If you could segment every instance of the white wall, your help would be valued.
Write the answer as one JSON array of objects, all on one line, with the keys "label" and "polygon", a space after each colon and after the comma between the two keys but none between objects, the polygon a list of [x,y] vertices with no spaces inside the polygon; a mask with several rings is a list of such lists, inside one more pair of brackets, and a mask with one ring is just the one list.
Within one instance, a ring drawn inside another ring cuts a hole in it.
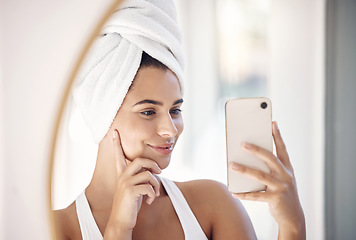
[{"label": "white wall", "polygon": [[325,123],[324,116],[325,103],[324,98],[325,84],[324,67],[325,51],[324,47],[325,27],[325,0],[316,0],[312,1],[302,0],[285,1],[281,0],[271,0],[271,17],[271,65],[270,88],[272,98],[274,118],[279,121],[282,134],[287,145],[296,176],[301,200],[306,215],[307,231],[307,239],[324,239],[324,127]]},{"label": "white wall", "polygon": [[47,193],[48,159],[53,123],[63,88],[66,82],[72,67],[80,52],[93,25],[112,0],[80,0],[76,1],[66,0],[59,1],[49,0],[16,1],[8,0],[2,0],[2,23],[4,23],[2,48],[2,60],[4,96],[5,101],[4,108],[2,112],[4,124],[4,142],[0,168],[7,171],[0,176],[4,178],[3,185],[4,195],[2,200],[5,207],[1,215],[4,220],[1,224],[3,228],[3,235],[0,239],[49,239],[47,204]]}]

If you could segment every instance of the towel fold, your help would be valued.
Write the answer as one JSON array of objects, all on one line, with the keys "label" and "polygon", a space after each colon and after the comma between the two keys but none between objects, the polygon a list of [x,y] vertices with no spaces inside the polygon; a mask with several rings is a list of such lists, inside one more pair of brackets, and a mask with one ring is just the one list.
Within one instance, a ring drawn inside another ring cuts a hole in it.
[{"label": "towel fold", "polygon": [[176,12],[173,0],[126,0],[121,4],[119,9],[115,11],[104,27],[101,34],[95,42],[82,66],[73,90],[74,99],[79,107],[84,118],[92,134],[95,143],[99,143],[103,139],[110,127],[116,115],[138,70],[140,63],[143,50],[152,57],[161,62],[176,74],[180,83],[181,89],[183,89],[183,83],[182,78],[184,67],[184,57],[181,43],[182,39],[180,30],[177,25]]}]

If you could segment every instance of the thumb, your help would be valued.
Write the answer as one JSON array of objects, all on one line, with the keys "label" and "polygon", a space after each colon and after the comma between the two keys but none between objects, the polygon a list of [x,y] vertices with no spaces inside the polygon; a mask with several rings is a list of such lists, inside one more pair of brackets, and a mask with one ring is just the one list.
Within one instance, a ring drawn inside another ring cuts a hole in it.
[{"label": "thumb", "polygon": [[121,144],[121,140],[118,131],[115,129],[113,132],[113,145],[115,158],[116,162],[116,166],[118,175],[119,175],[126,170],[127,166],[126,161],[126,159],[123,152]]}]

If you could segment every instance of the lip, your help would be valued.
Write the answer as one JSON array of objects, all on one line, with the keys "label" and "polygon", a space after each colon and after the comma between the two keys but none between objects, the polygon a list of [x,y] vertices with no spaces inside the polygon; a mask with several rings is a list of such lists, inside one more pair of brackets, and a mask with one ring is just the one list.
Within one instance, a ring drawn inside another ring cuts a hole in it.
[{"label": "lip", "polygon": [[149,145],[151,148],[158,152],[158,153],[167,155],[171,153],[173,150],[173,144],[163,144],[161,145]]}]

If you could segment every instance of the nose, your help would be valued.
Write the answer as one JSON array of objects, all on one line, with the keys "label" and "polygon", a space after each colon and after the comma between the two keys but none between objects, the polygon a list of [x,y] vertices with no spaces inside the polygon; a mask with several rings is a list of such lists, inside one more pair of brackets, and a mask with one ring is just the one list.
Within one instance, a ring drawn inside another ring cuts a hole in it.
[{"label": "nose", "polygon": [[170,114],[168,114],[163,117],[162,118],[159,124],[158,130],[158,134],[163,137],[174,137],[177,135],[178,131],[176,127],[173,119],[172,119]]}]

